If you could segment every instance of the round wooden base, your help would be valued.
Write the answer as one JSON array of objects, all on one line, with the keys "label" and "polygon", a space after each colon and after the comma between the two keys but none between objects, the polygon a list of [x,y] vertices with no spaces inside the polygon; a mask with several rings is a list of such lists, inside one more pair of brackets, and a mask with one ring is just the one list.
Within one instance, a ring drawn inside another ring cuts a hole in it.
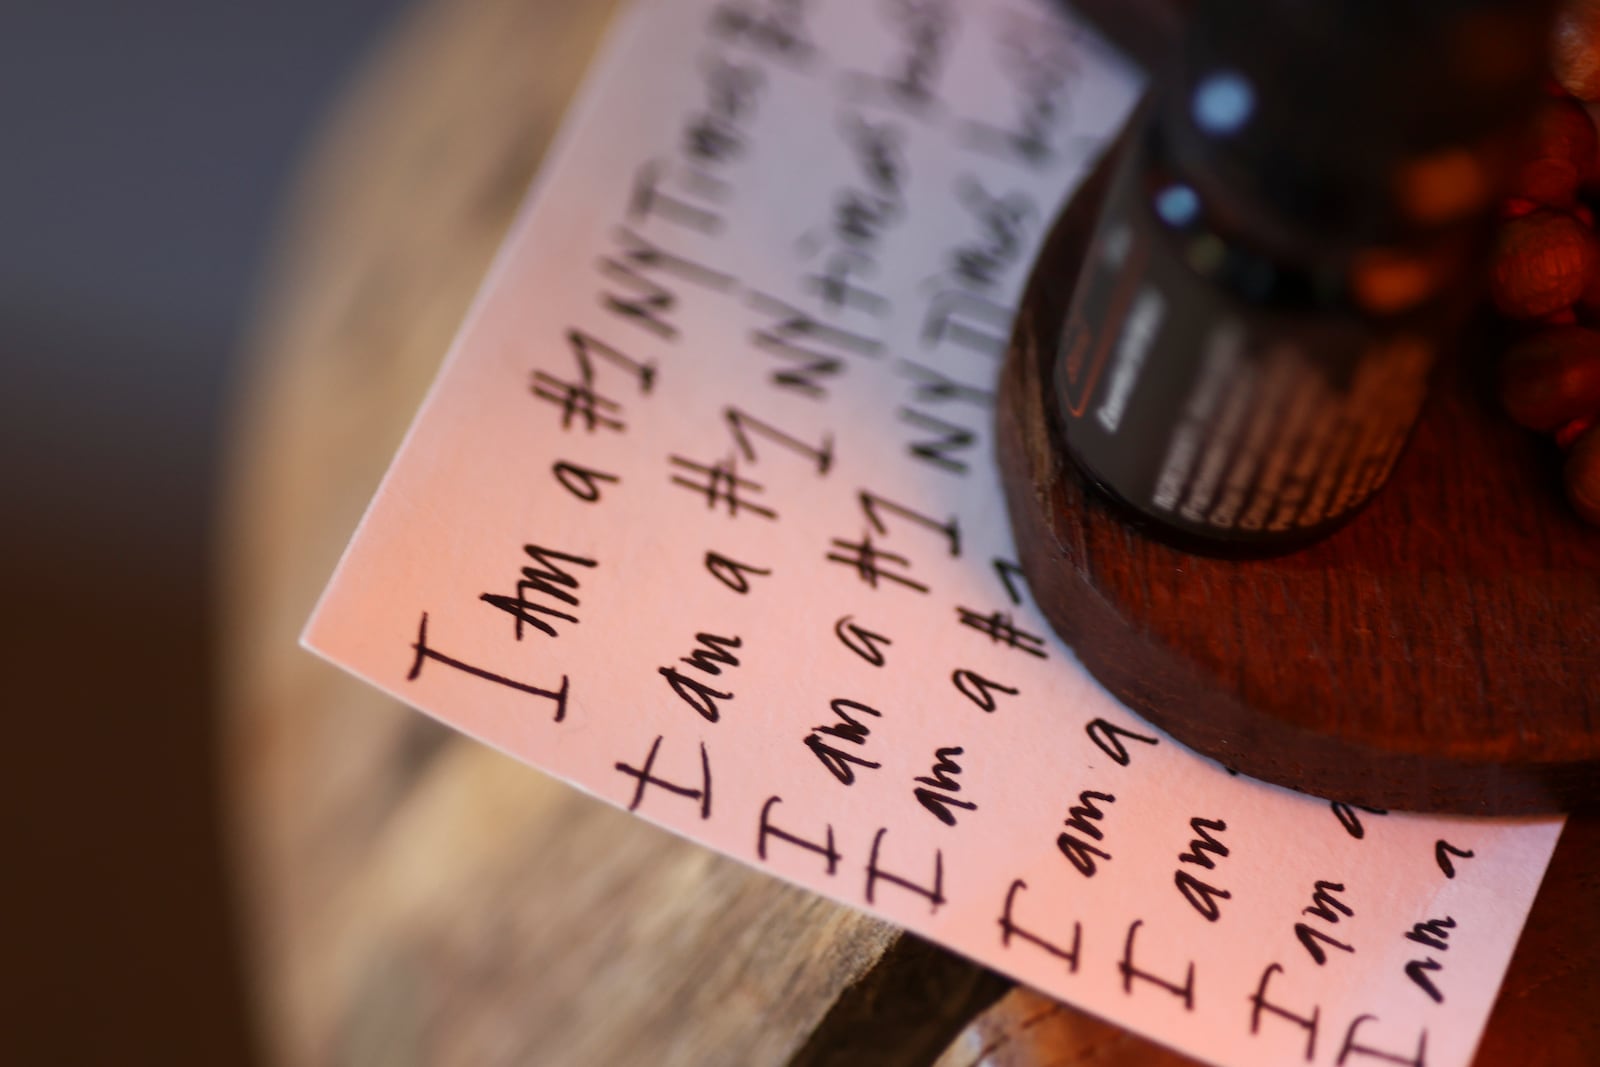
[{"label": "round wooden base", "polygon": [[1050,388],[1057,336],[1110,169],[1104,161],[1055,223],[1024,296],[1000,389],[997,448],[1020,559],[1039,605],[1087,668],[1116,696],[1183,743],[1237,771],[1332,799],[1384,808],[1481,813],[1527,813],[1600,807],[1600,535],[1568,514],[1556,483],[1559,466],[1537,441],[1500,415],[1467,358],[1441,368],[1428,409],[1390,483],[1355,521],[1311,548],[1272,559],[1218,559],[1179,551],[1129,527],[1118,510],[1085,483],[1062,449]]}]

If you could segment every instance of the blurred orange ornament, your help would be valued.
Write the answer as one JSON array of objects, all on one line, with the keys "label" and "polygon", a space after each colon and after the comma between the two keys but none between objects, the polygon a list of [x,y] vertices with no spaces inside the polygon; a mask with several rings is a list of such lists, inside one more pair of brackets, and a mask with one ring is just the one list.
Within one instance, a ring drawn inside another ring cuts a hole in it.
[{"label": "blurred orange ornament", "polygon": [[1501,227],[1492,263],[1490,285],[1492,299],[1502,314],[1515,319],[1537,319],[1568,308],[1580,299],[1600,263],[1600,248],[1593,233],[1571,214],[1549,209],[1541,209],[1508,221]]}]

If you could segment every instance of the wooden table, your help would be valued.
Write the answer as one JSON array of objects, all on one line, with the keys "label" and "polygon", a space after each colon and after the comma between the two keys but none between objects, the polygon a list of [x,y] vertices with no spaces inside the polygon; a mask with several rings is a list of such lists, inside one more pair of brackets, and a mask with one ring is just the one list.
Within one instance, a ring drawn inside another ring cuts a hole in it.
[{"label": "wooden table", "polygon": [[[779,883],[646,825],[442,728],[299,650],[294,639],[409,421],[504,232],[603,27],[609,4],[532,0],[425,0],[409,16],[329,123],[289,213],[240,394],[222,555],[224,678],[239,894],[248,930],[256,1004],[274,1061],[286,1064],[741,1064],[1137,1065],[1161,1067],[1192,1062],[1001,979],[888,926]],[[1478,1063],[1573,1065],[1600,1062],[1600,821],[1569,828],[1496,1010]]]}]

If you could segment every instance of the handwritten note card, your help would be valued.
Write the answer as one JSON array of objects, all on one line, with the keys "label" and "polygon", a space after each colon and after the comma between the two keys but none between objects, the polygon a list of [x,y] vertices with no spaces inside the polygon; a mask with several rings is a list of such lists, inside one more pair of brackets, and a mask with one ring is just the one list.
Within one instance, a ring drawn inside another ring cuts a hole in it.
[{"label": "handwritten note card", "polygon": [[1017,568],[991,454],[994,385],[1015,299],[1052,214],[1139,91],[1132,68],[1043,0],[640,0],[620,21],[418,420],[308,628],[309,646],[409,703],[587,791],[759,868],[890,920],[1100,1015],[1216,1064],[1468,1063],[1561,823],[1424,818],[1330,804],[1239,778],[1171,741],[1102,692],[1045,625]]}]

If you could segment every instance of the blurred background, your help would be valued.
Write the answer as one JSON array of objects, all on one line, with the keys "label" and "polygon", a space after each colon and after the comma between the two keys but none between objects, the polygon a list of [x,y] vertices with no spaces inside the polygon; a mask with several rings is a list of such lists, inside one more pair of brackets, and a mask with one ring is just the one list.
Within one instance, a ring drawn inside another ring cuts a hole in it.
[{"label": "blurred background", "polygon": [[242,328],[294,166],[339,93],[405,6],[402,0],[280,0],[264,5],[181,0],[5,0],[0,12],[0,508],[6,725],[1,929],[0,1062],[8,1064],[257,1064],[225,861],[213,701],[213,527]]}]

